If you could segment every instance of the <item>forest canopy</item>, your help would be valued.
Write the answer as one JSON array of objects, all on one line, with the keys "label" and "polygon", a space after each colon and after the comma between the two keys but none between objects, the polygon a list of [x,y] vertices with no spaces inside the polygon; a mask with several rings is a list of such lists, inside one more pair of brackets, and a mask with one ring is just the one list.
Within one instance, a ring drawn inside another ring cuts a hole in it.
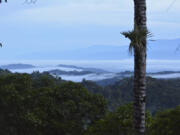
[{"label": "forest canopy", "polygon": [[[52,77],[49,73],[44,72],[44,73],[35,72],[31,74],[26,74],[12,73],[7,70],[0,70],[0,109],[1,107],[0,116],[0,134],[3,135],[52,135],[100,135],[104,134],[113,135],[131,135],[133,132],[133,111],[131,99],[131,95],[127,96],[131,88],[132,78],[123,79],[121,84],[117,83],[106,88],[99,86],[93,82],[86,81],[79,83],[68,82],[61,79]],[[177,96],[172,103],[173,96],[180,95],[176,89],[179,85],[174,85],[173,80],[158,80],[150,78],[148,80],[151,85],[151,90],[157,91],[161,91],[160,88],[164,89],[164,95],[155,98],[156,102],[159,100],[158,104],[153,104],[156,108],[157,113],[154,112],[153,116],[147,111],[146,123],[147,133],[149,135],[174,135],[179,127],[179,114],[180,116],[179,105],[175,109],[174,103],[179,103]],[[175,95],[172,95],[163,87],[164,81],[169,83],[172,90],[174,89]],[[162,111],[158,111],[159,109],[166,108],[170,106],[174,107],[174,108]],[[163,105],[164,96],[169,99],[167,104]],[[154,96],[151,92],[149,98]],[[118,101],[119,107],[115,104]],[[128,90],[124,94],[123,91]],[[121,97],[117,101],[119,95]]]}]

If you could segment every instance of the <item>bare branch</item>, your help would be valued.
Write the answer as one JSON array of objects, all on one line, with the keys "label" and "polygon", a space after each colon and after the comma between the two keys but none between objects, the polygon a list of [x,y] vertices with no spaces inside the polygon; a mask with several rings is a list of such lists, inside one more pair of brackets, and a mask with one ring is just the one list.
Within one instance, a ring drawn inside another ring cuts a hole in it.
[{"label": "bare branch", "polygon": [[[2,2],[2,0],[0,0],[0,5]],[[7,0],[5,0],[5,3],[7,3]]]},{"label": "bare branch", "polygon": [[177,0],[173,0],[167,9],[167,13],[169,11],[176,1]]}]

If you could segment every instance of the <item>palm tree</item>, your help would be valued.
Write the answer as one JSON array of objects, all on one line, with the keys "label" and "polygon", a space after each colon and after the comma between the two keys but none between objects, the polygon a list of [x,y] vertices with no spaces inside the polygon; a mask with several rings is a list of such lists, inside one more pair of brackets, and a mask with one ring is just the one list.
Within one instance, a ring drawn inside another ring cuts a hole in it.
[{"label": "palm tree", "polygon": [[131,41],[129,48],[129,49],[134,51],[134,82],[133,86],[134,96],[134,131],[135,135],[145,135],[145,120],[146,100],[146,48],[147,50],[146,45],[147,36],[149,36],[149,32],[147,30],[146,19],[146,0],[134,0],[134,29],[133,31],[125,32],[121,33],[126,37],[129,38]]}]

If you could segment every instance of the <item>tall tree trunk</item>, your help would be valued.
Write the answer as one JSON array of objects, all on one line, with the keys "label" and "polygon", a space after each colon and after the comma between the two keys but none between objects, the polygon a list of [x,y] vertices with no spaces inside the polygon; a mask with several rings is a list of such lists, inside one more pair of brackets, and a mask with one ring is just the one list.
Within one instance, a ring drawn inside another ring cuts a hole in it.
[{"label": "tall tree trunk", "polygon": [[[136,45],[136,47],[134,47],[134,90],[134,125],[135,135],[145,135],[145,121],[146,97],[146,37],[144,37],[143,42],[143,46],[144,44],[143,48],[142,45]],[[135,13],[134,24],[135,22],[134,27],[136,27],[140,30],[147,30],[146,21],[146,0],[134,0],[134,9]],[[140,46],[142,47],[137,47]]]}]

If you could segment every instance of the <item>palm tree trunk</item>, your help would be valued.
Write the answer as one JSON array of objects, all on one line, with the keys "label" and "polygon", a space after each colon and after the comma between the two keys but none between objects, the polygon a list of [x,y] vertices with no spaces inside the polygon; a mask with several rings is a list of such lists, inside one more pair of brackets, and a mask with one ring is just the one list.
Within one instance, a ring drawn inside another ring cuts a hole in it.
[{"label": "palm tree trunk", "polygon": [[[136,45],[136,47],[134,49],[134,89],[134,125],[135,135],[145,135],[145,122],[146,98],[146,36],[143,40],[143,46],[144,44],[143,48],[142,45]],[[135,26],[133,27],[138,27],[139,30],[147,30],[146,21],[146,0],[134,0],[134,4],[135,16],[134,20]],[[142,47],[137,47],[140,46]]]}]

